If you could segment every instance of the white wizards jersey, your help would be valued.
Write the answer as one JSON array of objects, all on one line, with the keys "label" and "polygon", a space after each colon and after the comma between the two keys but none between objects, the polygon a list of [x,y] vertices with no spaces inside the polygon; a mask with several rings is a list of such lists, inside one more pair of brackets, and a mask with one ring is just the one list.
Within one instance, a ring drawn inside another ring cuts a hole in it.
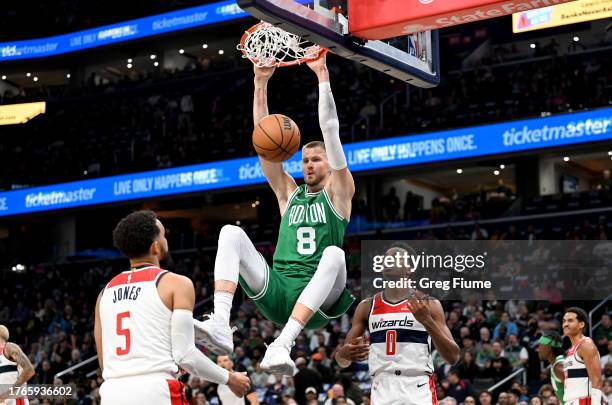
[{"label": "white wizards jersey", "polygon": [[565,403],[582,398],[587,398],[591,396],[591,383],[589,379],[587,370],[583,360],[578,354],[578,347],[588,338],[583,338],[569,349],[564,360],[563,367],[565,377],[564,384],[564,395],[563,399]]},{"label": "white wizards jersey", "polygon": [[103,291],[99,306],[102,332],[103,358],[103,376],[104,380],[129,376],[162,373],[177,374],[178,367],[173,360],[171,346],[171,319],[172,311],[165,306],[158,293],[157,282],[166,271],[153,266],[146,266],[123,272],[112,279]]},{"label": "white wizards jersey", "polygon": [[8,360],[4,354],[4,346],[0,346],[0,384],[5,385],[3,384],[11,385],[15,383],[19,375],[18,367],[16,363],[12,361]]},{"label": "white wizards jersey", "polygon": [[384,300],[380,292],[374,296],[368,320],[370,339],[369,357],[368,361],[370,374],[373,376],[383,372],[391,373],[404,376],[415,376],[430,375],[434,372],[433,361],[431,353],[431,338],[423,325],[417,321],[407,306],[407,300],[394,304],[389,303]]}]

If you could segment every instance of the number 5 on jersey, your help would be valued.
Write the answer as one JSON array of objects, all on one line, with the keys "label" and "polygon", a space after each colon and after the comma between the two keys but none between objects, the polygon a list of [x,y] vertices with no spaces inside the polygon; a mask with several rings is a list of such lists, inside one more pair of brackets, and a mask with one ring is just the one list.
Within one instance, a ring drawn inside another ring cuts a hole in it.
[{"label": "number 5 on jersey", "polygon": [[130,317],[130,311],[125,311],[127,312],[118,313],[116,320],[116,326],[117,336],[125,336],[125,347],[123,348],[118,346],[116,349],[116,354],[119,356],[125,355],[130,352],[131,344],[131,337],[130,330],[123,325],[123,320]]},{"label": "number 5 on jersey", "polygon": [[315,229],[311,227],[301,227],[297,229],[297,253],[304,255],[308,255],[312,254],[316,252],[316,236]]}]

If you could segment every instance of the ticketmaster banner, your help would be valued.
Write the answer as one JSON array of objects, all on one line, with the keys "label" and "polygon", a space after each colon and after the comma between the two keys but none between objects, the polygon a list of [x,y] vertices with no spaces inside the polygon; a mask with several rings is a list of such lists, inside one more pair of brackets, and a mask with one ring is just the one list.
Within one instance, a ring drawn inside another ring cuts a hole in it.
[{"label": "ticketmaster banner", "polygon": [[48,57],[146,37],[242,18],[249,16],[239,8],[234,0],[227,0],[214,3],[142,18],[86,30],[50,37],[28,40],[0,43],[0,61]]},{"label": "ticketmaster banner", "polygon": [[390,300],[398,301],[415,295],[416,290],[440,300],[510,300],[542,300],[558,303],[562,300],[600,300],[608,297],[612,290],[612,278],[608,267],[612,264],[612,241],[514,241],[510,240],[496,241],[472,241],[460,240],[450,241],[430,240],[408,241],[370,241],[361,243],[361,294],[364,298],[382,292]]},{"label": "ticketmaster banner", "polygon": [[[612,140],[612,108],[598,110],[453,130],[352,143],[344,146],[351,171],[356,172],[453,160],[594,142]],[[182,194],[218,189],[251,185],[266,182],[257,157],[250,157],[111,177],[4,192],[0,192],[0,217],[28,213]],[[297,154],[285,163],[285,169],[295,178],[301,178],[301,153]]]}]

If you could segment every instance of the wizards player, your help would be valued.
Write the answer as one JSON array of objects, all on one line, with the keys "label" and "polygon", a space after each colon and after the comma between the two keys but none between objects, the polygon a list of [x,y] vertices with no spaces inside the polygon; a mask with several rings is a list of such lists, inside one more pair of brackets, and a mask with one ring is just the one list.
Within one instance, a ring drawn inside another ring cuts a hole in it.
[{"label": "wizards player", "polygon": [[[372,378],[371,400],[373,405],[414,405],[437,404],[435,384],[432,375],[434,371],[432,353],[434,345],[445,362],[455,364],[459,358],[459,348],[452,336],[445,322],[445,316],[440,302],[420,292],[404,288],[387,288],[371,297],[364,300],[359,304],[353,317],[351,328],[346,337],[346,344],[337,351],[335,359],[342,368],[348,367],[352,362],[368,360],[369,372]],[[406,267],[390,267],[383,271],[384,280],[393,281],[408,277],[410,269]],[[385,253],[390,256],[407,252],[414,254],[413,249],[393,248]],[[367,329],[369,333],[370,344],[365,343],[363,337]]]}]

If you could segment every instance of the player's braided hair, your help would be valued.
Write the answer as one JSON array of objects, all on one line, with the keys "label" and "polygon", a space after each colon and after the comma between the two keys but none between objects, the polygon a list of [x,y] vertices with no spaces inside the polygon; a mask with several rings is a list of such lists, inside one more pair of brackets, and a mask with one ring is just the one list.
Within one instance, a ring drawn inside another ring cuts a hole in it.
[{"label": "player's braided hair", "polygon": [[156,223],[157,218],[154,212],[146,210],[134,212],[123,218],[117,225],[113,232],[113,244],[124,255],[131,259],[147,255],[152,244],[159,235],[160,231]]}]

